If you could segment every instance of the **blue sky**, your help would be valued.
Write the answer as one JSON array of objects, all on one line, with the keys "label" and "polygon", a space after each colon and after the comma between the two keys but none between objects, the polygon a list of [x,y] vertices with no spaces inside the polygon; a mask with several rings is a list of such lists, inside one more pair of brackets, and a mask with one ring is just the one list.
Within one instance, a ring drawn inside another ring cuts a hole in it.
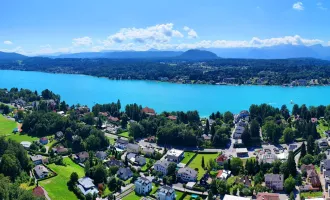
[{"label": "blue sky", "polygon": [[329,45],[330,37],[330,1],[326,0],[230,0],[144,0],[122,0],[118,1],[104,0],[58,0],[54,1],[36,0],[1,0],[0,5],[0,51],[13,51],[29,55],[44,54],[59,52],[71,52],[112,50],[146,50],[151,48],[172,50],[179,49],[210,47],[246,47],[253,46],[257,47],[270,46],[281,44],[302,44],[307,45],[318,44]]}]

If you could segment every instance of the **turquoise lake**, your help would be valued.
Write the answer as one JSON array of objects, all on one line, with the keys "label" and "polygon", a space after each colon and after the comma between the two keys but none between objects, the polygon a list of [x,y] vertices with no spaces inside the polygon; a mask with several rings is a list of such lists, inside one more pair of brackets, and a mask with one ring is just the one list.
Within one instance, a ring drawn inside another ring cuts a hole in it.
[{"label": "turquoise lake", "polygon": [[207,85],[193,85],[177,84],[151,81],[113,80],[82,75],[57,74],[53,74],[38,72],[0,70],[0,88],[10,88],[14,87],[35,90],[40,92],[45,89],[49,89],[56,93],[61,95],[61,100],[65,100],[70,105],[79,103],[91,107],[96,103],[109,103],[120,99],[122,104],[135,103],[154,108],[157,112],[168,111],[179,111],[198,110],[201,116],[208,116],[210,113],[218,111],[222,112],[229,111],[236,113],[244,109],[249,109],[250,104],[257,104],[266,103],[276,107],[281,107],[284,103],[291,109],[292,105],[291,100],[298,104],[315,105],[326,105],[330,104],[330,87],[296,87],[292,88],[277,86],[229,86]]}]

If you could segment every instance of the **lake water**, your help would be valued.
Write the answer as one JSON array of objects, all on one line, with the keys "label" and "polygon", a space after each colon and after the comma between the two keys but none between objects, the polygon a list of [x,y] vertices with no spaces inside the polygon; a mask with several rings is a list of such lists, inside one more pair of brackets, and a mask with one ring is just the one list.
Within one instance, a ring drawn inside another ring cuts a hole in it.
[{"label": "lake water", "polygon": [[330,104],[330,87],[296,87],[292,88],[277,86],[228,86],[206,85],[190,85],[148,81],[138,81],[124,80],[120,81],[81,75],[57,74],[53,74],[38,72],[0,70],[0,88],[10,88],[14,87],[31,89],[40,92],[45,89],[49,89],[56,93],[61,95],[61,100],[65,100],[70,105],[79,103],[91,107],[96,103],[108,103],[116,101],[120,99],[122,104],[135,103],[154,108],[157,112],[166,111],[179,111],[198,110],[201,116],[208,116],[210,113],[218,111],[222,112],[229,111],[236,113],[244,109],[248,109],[251,104],[257,104],[266,103],[278,107],[285,104],[290,108],[292,107],[291,100],[298,104],[315,105],[326,105]]}]

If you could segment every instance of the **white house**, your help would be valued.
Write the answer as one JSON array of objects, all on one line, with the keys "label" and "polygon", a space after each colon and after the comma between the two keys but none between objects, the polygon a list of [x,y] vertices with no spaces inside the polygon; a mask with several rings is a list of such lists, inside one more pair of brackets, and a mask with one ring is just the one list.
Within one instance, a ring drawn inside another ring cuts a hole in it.
[{"label": "white house", "polygon": [[282,174],[265,174],[265,183],[268,188],[270,188],[274,190],[283,190],[283,186],[284,178]]},{"label": "white house", "polygon": [[92,179],[88,177],[84,177],[79,179],[78,178],[78,182],[77,186],[84,195],[89,194],[87,193],[93,194],[97,194],[98,192],[97,188],[96,187],[94,184]]},{"label": "white house", "polygon": [[41,165],[38,165],[34,167],[34,171],[37,179],[41,179],[47,177],[49,173],[49,171],[45,166]]},{"label": "white house", "polygon": [[186,182],[196,181],[197,179],[197,175],[198,175],[197,171],[194,170],[188,167],[183,167],[185,168],[180,168],[177,172],[177,179],[178,177],[181,181]]},{"label": "white house", "polygon": [[156,197],[157,195],[157,200],[175,200],[175,191],[172,187],[168,186],[162,186],[157,190]]},{"label": "white house", "polygon": [[158,160],[154,165],[154,170],[160,172],[164,175],[168,174],[167,173],[167,171],[169,164],[172,163],[164,159],[162,160]]},{"label": "white house", "polygon": [[172,149],[168,151],[167,154],[167,160],[173,162],[179,163],[184,157],[184,151],[175,149]]},{"label": "white house", "polygon": [[135,181],[134,185],[135,183],[135,192],[141,195],[145,195],[149,193],[152,189],[152,185],[151,180],[150,182],[147,178],[141,177],[140,177]]}]

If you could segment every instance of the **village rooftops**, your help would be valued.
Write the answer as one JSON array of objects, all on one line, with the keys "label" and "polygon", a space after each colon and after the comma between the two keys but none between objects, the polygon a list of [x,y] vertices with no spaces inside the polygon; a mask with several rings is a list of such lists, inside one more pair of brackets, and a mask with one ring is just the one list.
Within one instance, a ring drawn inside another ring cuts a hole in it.
[{"label": "village rooftops", "polygon": [[38,186],[34,188],[32,192],[34,196],[39,197],[44,197],[45,196],[44,189],[42,187]]},{"label": "village rooftops", "polygon": [[143,112],[150,115],[155,115],[156,114],[154,109],[147,107],[146,107],[142,109],[142,113]]},{"label": "village rooftops", "polygon": [[247,148],[236,148],[236,152],[237,154],[241,154],[248,153],[248,152]]},{"label": "village rooftops", "polygon": [[116,143],[128,145],[127,144],[130,142],[126,139],[122,138],[118,138],[116,142]]},{"label": "village rooftops", "polygon": [[161,186],[160,188],[159,186],[158,192],[160,192],[169,195],[167,194],[171,194],[175,192],[175,191],[172,187],[168,186]]},{"label": "village rooftops", "polygon": [[42,155],[35,155],[30,157],[33,162],[40,160],[42,160],[43,156],[42,158]]},{"label": "village rooftops", "polygon": [[257,200],[279,200],[279,194],[275,193],[258,193],[257,196]]},{"label": "village rooftops", "polygon": [[147,185],[151,183],[151,181],[144,177],[139,177],[136,181],[136,182],[141,184],[142,185]]},{"label": "village rooftops", "polygon": [[197,177],[197,173],[198,174],[196,170],[195,172],[195,170],[188,167],[183,167],[185,168],[180,168],[178,171],[178,173],[181,173],[179,174],[183,173],[188,174],[192,177]]}]

